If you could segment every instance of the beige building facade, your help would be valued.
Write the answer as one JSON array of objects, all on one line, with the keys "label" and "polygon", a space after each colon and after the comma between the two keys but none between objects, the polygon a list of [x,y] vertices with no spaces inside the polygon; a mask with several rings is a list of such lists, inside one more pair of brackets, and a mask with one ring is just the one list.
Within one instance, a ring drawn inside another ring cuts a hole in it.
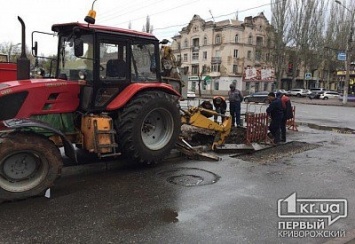
[{"label": "beige building facade", "polygon": [[245,95],[256,91],[273,90],[275,81],[274,72],[270,59],[272,42],[272,27],[262,12],[258,16],[252,17],[246,17],[243,21],[235,20],[225,20],[217,22],[203,20],[199,15],[194,15],[189,24],[173,37],[172,48],[175,56],[180,63],[181,69],[188,79],[187,84],[187,90],[197,92],[199,80],[201,80],[201,91],[202,95],[225,95],[229,89],[230,83],[235,83],[238,89],[242,90]]}]

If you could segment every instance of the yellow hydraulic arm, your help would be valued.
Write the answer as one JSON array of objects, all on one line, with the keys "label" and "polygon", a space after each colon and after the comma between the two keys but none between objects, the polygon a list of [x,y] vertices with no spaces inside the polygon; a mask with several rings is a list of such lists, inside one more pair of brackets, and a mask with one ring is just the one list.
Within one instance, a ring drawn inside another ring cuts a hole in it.
[{"label": "yellow hydraulic arm", "polygon": [[[212,151],[218,146],[223,144],[226,138],[230,134],[231,128],[231,118],[228,116],[222,115],[212,110],[206,109],[199,107],[190,107],[187,111],[182,109],[181,109],[183,113],[181,118],[182,120],[182,124],[185,124],[213,131],[215,132],[214,142],[212,146]],[[215,122],[207,117],[215,116],[213,115],[221,116],[224,118],[222,123]]]}]

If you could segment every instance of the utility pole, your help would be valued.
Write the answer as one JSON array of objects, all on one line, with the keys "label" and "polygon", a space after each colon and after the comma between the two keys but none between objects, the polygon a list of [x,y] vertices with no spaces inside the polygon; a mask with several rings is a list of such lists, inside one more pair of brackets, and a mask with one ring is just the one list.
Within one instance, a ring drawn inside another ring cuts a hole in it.
[{"label": "utility pole", "polygon": [[[352,39],[353,31],[353,27],[351,27],[350,34],[347,44],[346,51],[346,74],[344,84],[343,99],[342,103],[345,104],[347,103],[348,97],[348,92],[350,77],[350,66],[351,62],[350,58]],[[354,15],[352,15],[352,19],[351,24],[353,23],[354,19]]]},{"label": "utility pole", "polygon": [[351,63],[350,56],[352,48],[352,38],[354,29],[353,25],[354,19],[354,11],[352,11],[342,4],[339,0],[335,0],[335,2],[341,6],[351,14],[351,20],[350,25],[351,25],[350,29],[350,33],[346,47],[346,61],[345,59],[346,72],[344,84],[343,99],[342,103],[345,104],[347,103],[348,97],[348,92],[350,76],[350,65]]}]

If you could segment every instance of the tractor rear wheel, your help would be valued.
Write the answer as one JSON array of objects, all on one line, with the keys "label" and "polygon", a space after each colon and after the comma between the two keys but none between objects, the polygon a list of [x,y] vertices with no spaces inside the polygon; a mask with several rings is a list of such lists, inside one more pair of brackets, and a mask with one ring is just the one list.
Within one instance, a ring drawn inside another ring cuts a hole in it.
[{"label": "tractor rear wheel", "polygon": [[132,159],[137,162],[145,164],[153,164],[157,163],[167,156],[174,147],[177,140],[180,134],[181,128],[181,121],[178,101],[176,97],[161,91],[150,91],[141,93],[131,99],[120,113],[116,121],[115,121],[120,148],[125,156]]},{"label": "tractor rear wheel", "polygon": [[0,143],[0,202],[6,200],[13,200],[22,199],[42,194],[47,189],[52,186],[53,182],[60,176],[62,165],[62,159],[58,148],[48,139],[39,135],[27,133],[13,133],[4,137]]}]

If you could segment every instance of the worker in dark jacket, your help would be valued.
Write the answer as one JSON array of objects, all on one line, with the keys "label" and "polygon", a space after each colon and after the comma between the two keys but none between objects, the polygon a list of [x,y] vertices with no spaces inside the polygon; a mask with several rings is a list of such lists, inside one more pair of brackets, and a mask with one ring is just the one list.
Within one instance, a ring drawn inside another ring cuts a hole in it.
[{"label": "worker in dark jacket", "polygon": [[241,108],[241,103],[243,100],[243,96],[240,90],[236,89],[236,87],[234,83],[230,84],[230,89],[228,93],[229,100],[230,106],[230,112],[232,120],[232,127],[236,126],[235,125],[236,122],[237,126],[241,126],[240,118]]},{"label": "worker in dark jacket", "polygon": [[270,92],[268,95],[268,98],[270,102],[269,106],[266,110],[267,114],[271,117],[271,123],[270,121],[269,129],[274,139],[274,143],[276,144],[280,143],[280,139],[281,125],[284,113],[284,111],[282,107],[282,103],[280,99],[276,97],[274,92]]},{"label": "worker in dark jacket", "polygon": [[[215,96],[213,99],[213,104],[217,113],[221,114],[221,118],[223,124],[224,121],[224,116],[226,112],[227,105],[224,97],[220,96]],[[214,121],[217,122],[218,118],[218,115],[215,115],[214,117]]]}]

